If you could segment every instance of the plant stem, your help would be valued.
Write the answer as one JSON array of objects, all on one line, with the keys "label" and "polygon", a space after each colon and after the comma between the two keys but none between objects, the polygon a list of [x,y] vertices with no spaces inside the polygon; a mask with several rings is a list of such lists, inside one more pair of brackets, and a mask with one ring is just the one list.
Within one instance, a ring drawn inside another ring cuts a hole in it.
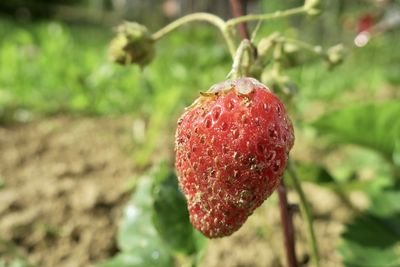
[{"label": "plant stem", "polygon": [[[228,75],[228,77],[237,78],[242,77],[248,75],[247,70],[243,71],[243,58],[246,51],[248,54],[248,59],[250,62],[253,58],[253,54],[251,41],[249,39],[249,34],[246,23],[239,23],[239,33],[242,40],[237,50],[233,59],[232,71]],[[230,4],[232,12],[235,17],[239,17],[245,15],[247,10],[246,4],[245,0],[230,0]]]},{"label": "plant stem", "polygon": [[298,267],[297,262],[295,250],[294,228],[293,223],[293,214],[288,204],[287,197],[287,191],[282,178],[280,185],[277,190],[278,192],[280,207],[281,221],[283,225],[284,237],[284,241],[286,253],[287,261],[289,267]]},{"label": "plant stem", "polygon": [[306,10],[303,6],[283,11],[277,11],[273,13],[267,14],[260,14],[254,15],[256,14],[234,18],[227,21],[226,24],[229,27],[231,27],[244,22],[260,20],[268,20],[286,17],[293,15],[304,13],[306,12]]},{"label": "plant stem", "polygon": [[[233,59],[236,49],[235,41],[230,30],[234,26],[240,24],[240,32],[243,38],[249,39],[249,34],[244,22],[258,20],[268,20],[286,17],[293,15],[302,13],[306,11],[304,7],[295,8],[283,11],[279,11],[269,14],[250,15],[237,17],[226,21],[215,15],[207,13],[195,13],[187,15],[176,20],[167,25],[152,35],[153,40],[157,41],[172,31],[188,23],[196,21],[200,21],[207,22],[213,25],[219,29],[223,36]],[[232,9],[234,10],[235,15],[243,14],[243,10],[241,4],[236,0],[231,0]]]},{"label": "plant stem", "polygon": [[322,57],[326,56],[326,55],[320,46],[314,46],[305,42],[295,39],[284,37],[284,41],[290,43],[294,44],[301,48],[310,52],[318,56],[322,56]]},{"label": "plant stem", "polygon": [[[230,2],[231,8],[235,18],[241,17],[245,15],[247,10],[245,3],[246,0],[230,0]],[[238,26],[239,33],[242,39],[250,39],[250,37],[248,29],[246,23],[242,22],[244,23],[240,23]]]},{"label": "plant stem", "polygon": [[[240,44],[235,54],[235,56],[233,60],[232,70],[231,71],[228,75],[229,78],[236,79],[242,77],[246,77],[249,73],[249,65],[254,61],[253,48],[250,42],[250,40],[246,39],[244,39]],[[245,57],[245,53],[247,53],[247,61],[245,65],[244,63]]]},{"label": "plant stem", "polygon": [[212,14],[206,13],[193,13],[180,18],[172,22],[153,34],[152,36],[153,40],[157,41],[172,31],[190,22],[199,21],[207,22],[213,25],[219,29],[223,36],[225,40],[232,57],[234,56],[236,50],[233,36],[231,34],[224,20],[217,16]]},{"label": "plant stem", "polygon": [[309,236],[309,241],[311,245],[311,248],[313,256],[313,260],[316,267],[319,267],[319,255],[317,242],[313,225],[313,220],[310,208],[301,185],[294,163],[289,159],[287,169],[290,177],[291,177],[293,185],[298,194],[300,199],[301,209],[302,213],[306,220],[308,236]]}]

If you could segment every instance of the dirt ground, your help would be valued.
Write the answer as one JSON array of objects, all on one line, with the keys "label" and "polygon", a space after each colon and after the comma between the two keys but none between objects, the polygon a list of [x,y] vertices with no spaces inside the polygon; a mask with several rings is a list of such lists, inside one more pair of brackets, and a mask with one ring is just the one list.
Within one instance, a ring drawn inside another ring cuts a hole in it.
[{"label": "dirt ground", "polygon": [[[91,118],[55,117],[7,127],[0,127],[0,178],[5,184],[0,190],[0,258],[25,257],[35,266],[46,267],[87,267],[116,253],[115,235],[121,212],[129,194],[126,189],[126,185],[137,173],[130,153],[132,149],[132,121],[128,118]],[[236,233],[230,237],[210,241],[202,266],[206,267],[231,267],[285,266],[282,253],[283,244],[276,196],[273,196],[251,216],[245,225]],[[339,256],[335,250],[344,221],[350,216],[351,212],[345,209],[341,202],[332,192],[310,184],[305,184],[305,191],[312,205],[316,221],[316,227],[322,258],[322,267],[341,266]],[[306,259],[309,250],[304,222],[299,215],[295,215],[295,223],[299,258]],[[291,201],[297,202],[296,195],[291,193],[289,197]]]},{"label": "dirt ground", "polygon": [[[130,144],[130,119],[94,118],[83,118],[58,117],[0,129],[0,175],[6,184],[0,191],[0,237],[18,248],[15,252],[28,257],[29,261],[43,267],[68,267],[86,266],[114,254],[116,250],[115,240],[116,226],[128,193],[124,191],[124,187],[129,179],[134,175],[134,167],[130,156],[127,151]],[[0,246],[0,255],[9,254],[10,245]]]}]

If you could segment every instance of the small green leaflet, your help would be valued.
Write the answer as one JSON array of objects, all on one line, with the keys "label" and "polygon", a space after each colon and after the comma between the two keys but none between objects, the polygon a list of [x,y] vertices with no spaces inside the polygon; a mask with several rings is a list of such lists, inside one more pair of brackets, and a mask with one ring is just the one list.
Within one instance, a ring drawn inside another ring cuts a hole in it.
[{"label": "small green leaflet", "polygon": [[121,251],[114,257],[99,265],[99,267],[136,267],[140,266],[153,267],[153,266],[166,267],[175,266],[176,256],[179,255],[180,262],[187,262],[195,267],[205,247],[206,239],[193,228],[190,222],[185,198],[179,188],[176,175],[171,167],[166,164],[161,164],[148,174],[140,178],[136,186],[136,190],[124,211],[123,219],[118,232],[117,242],[118,247]]},{"label": "small green leaflet", "polygon": [[329,137],[334,141],[340,143],[351,143],[375,150],[391,162],[394,162],[396,144],[400,142],[400,101],[386,101],[388,102],[363,104],[352,106],[325,114],[312,124],[320,133]]}]

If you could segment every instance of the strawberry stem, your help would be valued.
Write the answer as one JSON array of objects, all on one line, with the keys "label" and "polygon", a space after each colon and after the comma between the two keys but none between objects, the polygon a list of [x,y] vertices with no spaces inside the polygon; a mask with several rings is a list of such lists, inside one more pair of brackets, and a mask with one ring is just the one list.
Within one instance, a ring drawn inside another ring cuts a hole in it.
[{"label": "strawberry stem", "polygon": [[302,214],[306,221],[308,234],[312,252],[313,256],[314,266],[319,267],[319,257],[318,246],[313,225],[313,219],[310,208],[302,188],[300,180],[297,173],[296,168],[293,162],[289,158],[288,163],[287,170],[292,181],[294,187],[299,196],[300,200],[300,205]]},{"label": "strawberry stem", "polygon": [[304,50],[309,51],[309,52],[314,54],[317,56],[326,57],[326,53],[324,52],[320,46],[314,46],[300,40],[284,37],[283,40],[284,42],[293,44]]},{"label": "strawberry stem", "polygon": [[248,39],[244,39],[240,44],[235,54],[231,71],[228,75],[228,77],[235,79],[242,77],[245,77],[249,75],[251,65],[254,63],[255,59],[254,48],[251,43]]},{"label": "strawberry stem", "polygon": [[298,267],[297,262],[295,250],[294,225],[293,227],[293,214],[287,199],[287,191],[283,179],[282,179],[280,184],[277,190],[279,199],[281,219],[283,227],[284,237],[284,241],[286,252],[287,262],[289,267]]},{"label": "strawberry stem", "polygon": [[224,20],[217,16],[212,14],[206,13],[193,13],[180,18],[172,22],[153,34],[152,39],[156,41],[160,39],[169,33],[178,28],[188,23],[196,21],[200,21],[207,22],[213,25],[219,29],[224,38],[232,57],[234,57],[236,46],[231,32],[228,28]]},{"label": "strawberry stem", "polygon": [[[245,3],[246,0],[230,0],[230,2],[231,8],[235,18],[241,17],[245,15],[247,11],[247,7]],[[242,39],[250,39],[249,31],[245,22],[241,22],[243,23],[239,23],[238,27],[239,33]]]},{"label": "strawberry stem", "polygon": [[239,33],[243,39],[250,39],[249,34],[245,22],[252,21],[259,21],[277,19],[308,12],[308,9],[303,6],[282,11],[277,11],[273,13],[267,14],[250,15],[244,16],[243,8],[241,4],[238,0],[230,0],[232,9],[236,17],[227,21],[226,21],[215,15],[207,13],[195,13],[184,16],[172,22],[156,32],[152,36],[153,41],[157,41],[179,27],[192,22],[199,21],[207,22],[218,28],[225,40],[232,58],[234,57],[236,49],[235,39],[232,33],[232,27],[239,25]]},{"label": "strawberry stem", "polygon": [[235,55],[236,46],[232,35],[230,30],[226,25],[225,21],[219,17],[215,15],[207,13],[193,13],[180,18],[172,22],[166,26],[156,32],[152,36],[153,41],[157,41],[166,35],[179,27],[191,22],[198,21],[202,21],[207,22],[213,25],[219,29],[221,33],[224,38],[232,57]]},{"label": "strawberry stem", "polygon": [[244,16],[239,17],[228,20],[226,23],[228,27],[232,27],[238,24],[250,21],[270,20],[275,19],[282,18],[286,17],[303,13],[306,13],[307,9],[303,6],[299,7],[298,7],[282,11],[277,11],[273,13],[265,14],[255,14]]}]

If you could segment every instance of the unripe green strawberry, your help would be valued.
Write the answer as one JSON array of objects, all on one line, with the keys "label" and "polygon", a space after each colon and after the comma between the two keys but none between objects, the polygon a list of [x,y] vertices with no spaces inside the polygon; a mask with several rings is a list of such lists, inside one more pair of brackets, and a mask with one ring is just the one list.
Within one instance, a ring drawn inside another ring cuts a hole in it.
[{"label": "unripe green strawberry", "polygon": [[294,143],[294,137],[292,124],[281,101],[262,84],[253,78],[241,78],[234,80],[230,80],[214,85],[207,93],[203,93],[185,112],[179,120],[176,135],[176,167],[180,185],[187,199],[191,222],[200,231],[206,236],[211,238],[227,236],[238,230],[252,212],[266,200],[277,187],[283,174],[287,162],[288,154]]}]

